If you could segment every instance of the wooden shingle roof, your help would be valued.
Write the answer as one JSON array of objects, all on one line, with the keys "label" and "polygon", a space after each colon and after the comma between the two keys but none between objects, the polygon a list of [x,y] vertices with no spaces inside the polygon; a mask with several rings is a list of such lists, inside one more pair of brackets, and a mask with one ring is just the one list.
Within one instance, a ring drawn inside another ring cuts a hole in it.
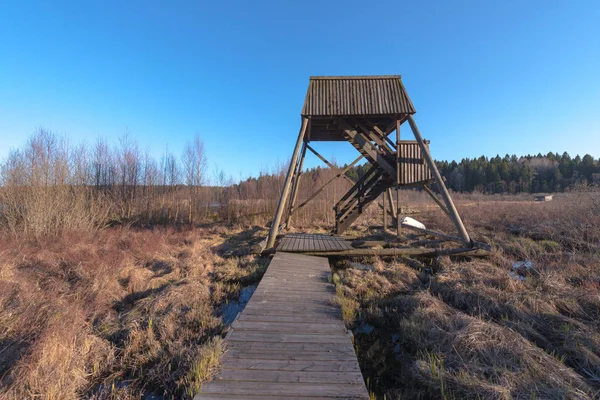
[{"label": "wooden shingle roof", "polygon": [[302,112],[302,116],[367,116],[409,114],[414,114],[416,111],[402,83],[400,75],[392,75],[388,76],[316,76],[310,77],[310,82]]}]

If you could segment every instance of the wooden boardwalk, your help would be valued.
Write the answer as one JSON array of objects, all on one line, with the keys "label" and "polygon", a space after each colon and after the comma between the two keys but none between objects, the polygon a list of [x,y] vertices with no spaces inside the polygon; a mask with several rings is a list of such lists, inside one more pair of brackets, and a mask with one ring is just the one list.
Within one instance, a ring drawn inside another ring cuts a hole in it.
[{"label": "wooden boardwalk", "polygon": [[275,251],[296,252],[304,252],[309,251],[313,252],[324,251],[340,251],[353,249],[351,245],[346,241],[338,237],[327,234],[313,234],[296,233],[292,234],[286,234],[280,241]]},{"label": "wooden boardwalk", "polygon": [[222,360],[222,368],[213,381],[204,384],[201,392],[194,400],[223,399],[329,399],[333,398],[356,399],[369,399],[350,338],[341,319],[339,307],[334,304],[335,288],[328,281],[330,270],[327,258],[281,252],[277,252],[255,292],[244,310],[232,325],[232,330],[225,341],[226,351]]}]

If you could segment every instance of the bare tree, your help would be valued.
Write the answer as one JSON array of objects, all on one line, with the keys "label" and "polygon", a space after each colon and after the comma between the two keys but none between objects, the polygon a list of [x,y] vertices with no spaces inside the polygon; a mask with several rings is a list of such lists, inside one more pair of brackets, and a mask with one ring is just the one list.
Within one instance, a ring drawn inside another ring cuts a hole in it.
[{"label": "bare tree", "polygon": [[188,188],[188,221],[191,225],[194,220],[194,212],[197,212],[200,208],[198,195],[200,191],[201,186],[204,185],[206,180],[205,173],[207,166],[207,161],[204,148],[204,144],[199,135],[197,133],[192,141],[186,142],[183,153],[182,159],[185,177],[185,183]]}]

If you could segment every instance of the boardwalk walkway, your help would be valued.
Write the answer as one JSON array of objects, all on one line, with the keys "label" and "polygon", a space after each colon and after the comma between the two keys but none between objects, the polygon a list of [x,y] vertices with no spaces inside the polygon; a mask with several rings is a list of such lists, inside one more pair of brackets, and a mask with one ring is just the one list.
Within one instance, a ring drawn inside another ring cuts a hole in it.
[{"label": "boardwalk walkway", "polygon": [[203,384],[202,393],[196,396],[194,400],[223,399],[329,399],[333,398],[356,399],[369,399],[351,341],[342,321],[339,309],[332,301],[335,295],[334,286],[327,281],[330,269],[326,258],[281,252],[277,251],[256,291],[242,313],[232,326],[233,330],[225,342],[226,352],[222,360],[222,369],[213,381]]},{"label": "boardwalk walkway", "polygon": [[281,239],[279,244],[277,247],[277,251],[293,252],[316,251],[334,251],[353,250],[352,246],[346,241],[338,237],[326,234],[314,234],[296,233],[294,234],[287,234]]}]

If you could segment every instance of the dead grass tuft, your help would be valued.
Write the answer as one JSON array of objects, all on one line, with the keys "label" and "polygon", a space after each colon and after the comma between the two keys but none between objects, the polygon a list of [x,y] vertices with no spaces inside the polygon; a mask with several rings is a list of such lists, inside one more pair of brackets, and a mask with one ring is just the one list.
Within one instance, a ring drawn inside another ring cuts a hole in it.
[{"label": "dead grass tuft", "polygon": [[[1,398],[14,399],[30,398],[55,399],[93,398],[104,399],[135,399],[152,394],[168,397],[189,398],[214,371],[220,354],[220,338],[225,328],[220,309],[222,303],[237,296],[240,288],[259,279],[266,263],[249,255],[232,259],[223,258],[211,249],[225,242],[225,230],[218,234],[210,229],[182,230],[163,229],[143,230],[112,228],[92,234],[65,233],[52,239],[48,238],[28,243],[6,236],[0,242],[0,347]],[[243,230],[230,230],[228,236],[247,235]]]}]

